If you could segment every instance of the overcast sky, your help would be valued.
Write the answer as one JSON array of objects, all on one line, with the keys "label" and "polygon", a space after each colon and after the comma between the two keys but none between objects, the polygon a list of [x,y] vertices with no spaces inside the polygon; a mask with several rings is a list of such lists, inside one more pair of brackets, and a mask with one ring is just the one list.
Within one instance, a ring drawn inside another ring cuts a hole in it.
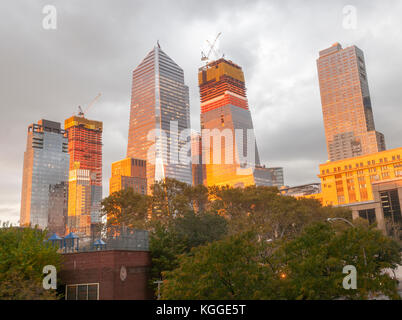
[{"label": "overcast sky", "polygon": [[[355,44],[364,51],[375,120],[377,130],[384,133],[388,149],[402,146],[401,108],[402,34],[402,1],[212,1],[168,0],[162,1],[110,0],[28,1],[0,0],[0,77],[1,135],[0,220],[16,223],[19,219],[23,159],[28,125],[42,118],[62,122],[76,112],[78,105],[86,106],[100,91],[103,95],[87,114],[88,118],[104,122],[103,144],[104,196],[108,195],[108,183],[111,163],[125,157],[128,130],[131,80],[132,71],[159,40],[162,48],[184,71],[186,83],[190,90],[191,123],[193,128],[199,129],[199,95],[197,83],[197,71],[200,66],[201,49],[220,32],[219,51],[242,67],[245,74],[249,102],[261,158],[266,165],[284,167],[286,185],[295,185],[318,181],[318,165],[326,161],[327,157],[316,66],[317,52],[339,41],[344,47]],[[44,5],[54,5],[57,10],[57,30],[45,30],[41,22],[45,16],[42,12]],[[356,7],[356,28],[344,28],[354,26],[342,11],[347,4]]]}]

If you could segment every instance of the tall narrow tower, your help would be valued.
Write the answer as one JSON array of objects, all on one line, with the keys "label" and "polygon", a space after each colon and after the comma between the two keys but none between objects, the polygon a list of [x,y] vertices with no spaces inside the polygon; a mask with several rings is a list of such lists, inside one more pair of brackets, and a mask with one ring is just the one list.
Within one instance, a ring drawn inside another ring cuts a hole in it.
[{"label": "tall narrow tower", "polygon": [[363,51],[354,45],[343,49],[339,43],[336,43],[328,48],[319,52],[319,57],[317,60],[317,65],[322,106],[327,147],[329,161],[334,161],[357,156],[369,154],[385,150],[385,142],[383,134],[375,130],[374,120],[368,84],[367,75]]},{"label": "tall narrow tower", "polygon": [[[27,146],[24,155],[24,160],[20,218],[20,226],[26,226],[30,224],[33,226],[37,225],[41,228],[48,228],[53,232],[60,232],[64,227],[64,218],[67,198],[65,185],[68,179],[68,172],[69,156],[67,150],[67,136],[65,131],[61,129],[60,123],[42,119],[35,123],[31,124],[28,128]],[[56,195],[55,190],[59,190]],[[57,197],[60,201],[55,201]]]},{"label": "tall narrow tower", "polygon": [[227,185],[235,187],[242,187],[250,185],[272,185],[271,174],[267,168],[260,166],[260,160],[254,133],[253,123],[247,101],[244,75],[241,67],[228,60],[222,58],[211,62],[199,69],[199,83],[201,103],[201,118],[203,165],[204,184],[208,186],[213,185]]},{"label": "tall narrow tower", "polygon": [[191,160],[190,132],[181,136],[183,130],[190,129],[190,119],[188,87],[184,83],[184,74],[182,69],[168,56],[162,50],[158,44],[148,54],[145,58],[133,72],[131,106],[128,138],[127,157],[145,160],[148,192],[155,181],[166,177],[173,178],[191,185],[192,181]]},{"label": "tall narrow tower", "polygon": [[68,135],[68,151],[70,155],[69,172],[69,192],[68,215],[68,230],[89,235],[91,230],[91,225],[100,222],[100,214],[102,194],[102,133],[103,127],[102,122],[87,119],[82,116],[73,116],[65,120],[65,129]]}]

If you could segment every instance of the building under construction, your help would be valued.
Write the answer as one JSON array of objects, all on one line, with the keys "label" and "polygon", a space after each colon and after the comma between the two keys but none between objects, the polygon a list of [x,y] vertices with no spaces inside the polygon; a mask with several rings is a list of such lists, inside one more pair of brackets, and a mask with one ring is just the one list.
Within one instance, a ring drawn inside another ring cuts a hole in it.
[{"label": "building under construction", "polygon": [[281,173],[283,182],[283,173],[280,168],[272,169],[261,166],[254,131],[252,119],[247,100],[244,75],[241,67],[228,60],[221,58],[200,68],[198,73],[201,105],[202,153],[202,175],[205,185],[227,185],[235,187],[244,187],[250,185],[256,185],[273,186],[273,172]]},{"label": "building under construction", "polygon": [[73,231],[81,234],[85,234],[89,235],[91,231],[91,226],[100,222],[100,214],[102,194],[102,134],[103,126],[102,122],[86,119],[81,111],[80,116],[73,116],[65,120],[65,127],[68,137],[68,152],[70,156],[69,173],[69,194],[67,231]]}]

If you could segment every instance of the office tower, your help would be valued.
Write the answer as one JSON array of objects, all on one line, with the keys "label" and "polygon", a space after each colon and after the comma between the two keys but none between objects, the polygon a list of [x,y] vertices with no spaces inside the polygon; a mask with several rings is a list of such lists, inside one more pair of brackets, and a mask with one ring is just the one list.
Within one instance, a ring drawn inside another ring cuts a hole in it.
[{"label": "office tower", "polygon": [[[102,131],[103,127],[102,122],[87,119],[81,114],[78,116],[73,116],[65,120],[65,127],[68,137],[68,151],[70,156],[69,171],[70,169],[69,186],[69,197],[68,216],[71,217],[83,216],[80,222],[75,218],[72,220],[76,222],[75,226],[69,222],[70,228],[78,228],[74,231],[89,234],[90,225],[101,222],[100,216],[102,193]],[[77,198],[80,193],[84,193],[83,198],[86,202],[84,203],[71,201],[74,197],[75,188],[77,191]]]},{"label": "office tower", "polygon": [[385,150],[385,142],[383,134],[375,130],[375,128],[364,57],[362,50],[355,46],[351,46],[344,49],[338,42],[330,47],[319,52],[319,57],[317,60],[317,65],[325,130],[328,155],[329,161],[334,161],[357,156],[365,155]]},{"label": "office tower", "polygon": [[203,177],[202,156],[202,138],[200,133],[198,132],[193,132],[191,135],[191,155],[192,165],[193,185],[195,186],[201,184],[203,184],[204,179]]},{"label": "office tower", "polygon": [[[255,139],[253,125],[246,95],[244,75],[240,66],[223,58],[209,63],[199,69],[199,83],[201,103],[201,117],[203,165],[204,184],[208,186],[215,185],[227,185],[237,187],[242,187],[250,185],[272,185],[272,178],[268,168],[261,167],[257,146]],[[258,166],[259,170],[253,170]]]},{"label": "office tower", "polygon": [[[52,191],[58,185],[66,182],[68,178],[69,157],[67,148],[68,144],[67,135],[65,131],[61,129],[60,123],[42,119],[28,127],[27,145],[24,155],[23,176],[21,201],[20,226],[26,226],[30,224],[33,226],[37,225],[42,229],[48,227],[48,223],[54,219],[50,216],[54,211],[54,202],[49,200],[53,198]],[[60,203],[64,203],[65,199],[62,199]],[[58,210],[63,210],[63,208],[58,208]]]},{"label": "office tower", "polygon": [[123,189],[132,188],[134,192],[140,193],[145,195],[147,191],[146,166],[146,161],[144,160],[129,158],[125,158],[125,159],[112,163],[111,174],[109,189],[110,194],[114,193]]},{"label": "office tower", "polygon": [[[146,166],[148,192],[155,181],[168,177],[190,184],[192,184],[190,144],[190,133],[185,131],[190,129],[188,88],[184,83],[184,74],[182,69],[169,57],[164,53],[158,44],[148,54],[133,72],[130,118],[128,138],[127,157],[132,158],[146,160]],[[178,134],[183,134],[182,138]]]}]

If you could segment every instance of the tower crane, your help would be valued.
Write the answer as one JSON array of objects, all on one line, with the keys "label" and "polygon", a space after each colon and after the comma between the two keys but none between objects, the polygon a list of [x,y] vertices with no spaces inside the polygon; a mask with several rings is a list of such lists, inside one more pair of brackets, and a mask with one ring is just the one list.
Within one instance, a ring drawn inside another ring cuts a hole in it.
[{"label": "tower crane", "polygon": [[78,116],[84,117],[85,113],[89,112],[88,111],[99,98],[100,98],[101,94],[100,92],[94,99],[90,102],[84,112],[80,105],[79,107],[78,105],[78,111],[79,109]]},{"label": "tower crane", "polygon": [[216,37],[212,44],[207,40],[207,42],[209,46],[209,50],[207,54],[205,56],[205,54],[202,50],[201,53],[201,61],[206,61],[208,62],[211,52],[214,51],[215,55],[217,55],[217,53],[215,49],[214,48],[217,40],[221,34],[221,32],[219,32]]}]

